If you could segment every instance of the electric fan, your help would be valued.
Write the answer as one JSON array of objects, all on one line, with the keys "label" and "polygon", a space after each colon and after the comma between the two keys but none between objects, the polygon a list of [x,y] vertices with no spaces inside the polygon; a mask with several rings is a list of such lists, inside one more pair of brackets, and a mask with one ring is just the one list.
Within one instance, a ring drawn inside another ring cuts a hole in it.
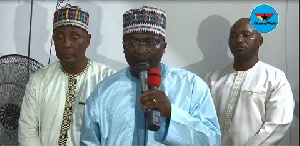
[{"label": "electric fan", "polygon": [[32,74],[39,69],[43,67],[43,65],[37,61],[31,58],[17,54],[8,54],[10,55],[1,56],[0,59],[0,145],[18,145],[18,120],[20,115],[20,111],[21,105],[25,92],[25,88],[31,74]]}]

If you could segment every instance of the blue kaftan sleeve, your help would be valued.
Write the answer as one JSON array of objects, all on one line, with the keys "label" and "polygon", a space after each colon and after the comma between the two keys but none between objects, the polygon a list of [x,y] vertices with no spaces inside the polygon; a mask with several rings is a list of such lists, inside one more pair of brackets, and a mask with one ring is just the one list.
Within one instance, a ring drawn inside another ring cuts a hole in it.
[{"label": "blue kaftan sleeve", "polygon": [[163,118],[162,121],[163,121],[161,129],[157,133],[155,137],[156,140],[168,145],[220,145],[221,135],[219,124],[215,109],[208,86],[205,83],[200,77],[196,77],[192,84],[192,92],[191,94],[192,98],[191,104],[190,111],[186,111],[171,103],[172,110],[171,111],[171,119]]},{"label": "blue kaftan sleeve", "polygon": [[96,88],[91,94],[87,100],[84,111],[82,127],[81,126],[80,145],[83,146],[97,146],[101,145],[101,138],[100,127],[99,125],[100,123],[97,111],[99,111],[99,107],[97,107],[95,100],[98,95],[97,88],[98,90],[97,86]]}]

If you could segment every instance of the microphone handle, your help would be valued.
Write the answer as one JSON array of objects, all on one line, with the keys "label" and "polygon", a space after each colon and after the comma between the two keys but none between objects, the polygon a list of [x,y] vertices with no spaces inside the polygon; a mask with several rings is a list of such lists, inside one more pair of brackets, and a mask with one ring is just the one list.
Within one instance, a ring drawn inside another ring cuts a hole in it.
[{"label": "microphone handle", "polygon": [[151,131],[155,131],[159,130],[160,126],[160,117],[161,119],[160,115],[160,111],[154,110],[150,110],[150,112],[148,112],[147,117],[147,128]]},{"label": "microphone handle", "polygon": [[141,85],[141,92],[143,93],[147,91],[148,91],[148,86],[147,82],[148,76],[148,72],[146,70],[142,70],[144,71],[139,72],[139,77]]},{"label": "microphone handle", "polygon": [[149,86],[149,90],[157,90],[157,87],[155,86]]},{"label": "microphone handle", "polygon": [[[160,120],[161,116],[160,115],[160,111],[156,110],[149,110],[149,112],[147,114],[147,128],[152,131],[155,131],[159,130],[160,126]],[[149,86],[149,89],[152,90],[157,90],[157,87],[155,86]]]}]

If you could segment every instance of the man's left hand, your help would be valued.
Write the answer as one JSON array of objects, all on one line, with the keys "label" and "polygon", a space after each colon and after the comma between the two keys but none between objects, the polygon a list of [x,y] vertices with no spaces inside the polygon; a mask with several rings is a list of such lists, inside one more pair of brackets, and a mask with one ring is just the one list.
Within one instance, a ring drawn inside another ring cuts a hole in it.
[{"label": "man's left hand", "polygon": [[171,117],[171,104],[168,98],[165,93],[165,92],[158,90],[150,90],[152,91],[147,91],[142,94],[140,98],[140,104],[142,104],[141,109],[152,109],[160,111],[162,116],[166,117],[170,119]]}]

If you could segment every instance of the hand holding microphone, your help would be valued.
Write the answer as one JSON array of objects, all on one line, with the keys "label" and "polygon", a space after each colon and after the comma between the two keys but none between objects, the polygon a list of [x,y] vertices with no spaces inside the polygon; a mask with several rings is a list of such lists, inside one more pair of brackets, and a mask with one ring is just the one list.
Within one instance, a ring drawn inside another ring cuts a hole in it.
[{"label": "hand holding microphone", "polygon": [[170,102],[165,93],[165,92],[159,90],[155,90],[160,86],[161,82],[160,71],[154,68],[152,68],[148,70],[148,81],[147,79],[149,91],[146,92],[141,95],[140,99],[142,104],[141,109],[151,109],[150,113],[147,119],[148,123],[148,129],[152,131],[156,131],[159,129],[160,123],[160,117],[159,115],[166,117],[170,119],[171,117],[171,106]]}]

